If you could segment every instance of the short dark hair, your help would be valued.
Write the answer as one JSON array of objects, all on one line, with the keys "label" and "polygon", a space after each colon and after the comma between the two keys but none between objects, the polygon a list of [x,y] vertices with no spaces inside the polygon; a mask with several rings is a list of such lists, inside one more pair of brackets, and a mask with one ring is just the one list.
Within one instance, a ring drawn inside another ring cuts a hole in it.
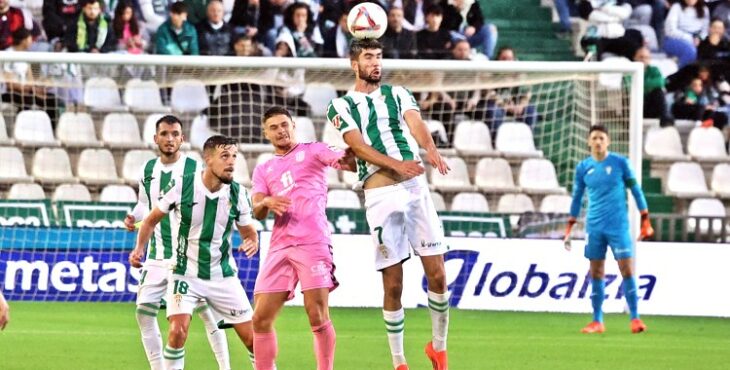
[{"label": "short dark hair", "polygon": [[[504,52],[507,51],[512,51],[513,54],[515,54],[515,51],[513,47],[509,46],[503,46],[499,48],[496,54],[497,58]],[[516,55],[515,56],[516,58]]]},{"label": "short dark hair", "polygon": [[82,8],[87,6],[88,5],[96,3],[100,3],[100,0],[83,0],[80,5],[81,5]]},{"label": "short dark hair", "polygon": [[362,39],[353,39],[353,40],[350,46],[350,60],[357,60],[363,50],[370,49],[383,49],[383,44],[376,39],[368,38]]},{"label": "short dark hair", "polygon": [[172,3],[170,6],[170,13],[177,14],[188,13],[188,11],[187,7],[183,1],[179,1]]},{"label": "short dark hair", "polygon": [[24,27],[20,27],[20,28],[13,32],[11,36],[12,38],[12,44],[13,46],[17,46],[19,45],[25,40],[32,35],[30,31]]},{"label": "short dark hair", "polygon": [[215,135],[208,138],[205,142],[203,146],[203,151],[208,152],[215,149],[219,147],[223,147],[224,148],[229,146],[238,144],[237,140],[233,138],[222,135]]},{"label": "short dark hair", "polygon": [[158,131],[161,124],[163,123],[171,125],[178,124],[182,127],[182,123],[179,118],[173,115],[165,115],[163,116],[157,120],[155,128],[156,133]]},{"label": "short dark hair", "polygon": [[264,114],[262,118],[262,126],[265,126],[265,122],[269,119],[274,116],[280,115],[284,115],[287,116],[290,120],[294,120],[293,119],[290,113],[286,108],[279,106],[274,106],[270,108],[264,113]]},{"label": "short dark hair", "polygon": [[432,4],[426,8],[424,12],[424,16],[426,16],[430,14],[437,15],[443,15],[443,9],[440,5],[436,4]]},{"label": "short dark hair", "polygon": [[591,127],[589,131],[589,136],[590,136],[592,132],[597,131],[605,133],[607,135],[609,135],[608,129],[604,126],[600,124],[596,124]]}]

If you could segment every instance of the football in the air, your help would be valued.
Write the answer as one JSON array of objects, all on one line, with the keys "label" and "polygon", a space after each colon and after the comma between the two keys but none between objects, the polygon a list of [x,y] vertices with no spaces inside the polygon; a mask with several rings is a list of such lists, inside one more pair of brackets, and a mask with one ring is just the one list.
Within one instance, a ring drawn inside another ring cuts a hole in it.
[{"label": "football in the air", "polygon": [[385,32],[387,28],[387,16],[382,7],[374,3],[367,2],[356,5],[352,8],[348,14],[347,23],[350,32],[354,38],[360,39],[369,38],[376,39],[382,36]]}]

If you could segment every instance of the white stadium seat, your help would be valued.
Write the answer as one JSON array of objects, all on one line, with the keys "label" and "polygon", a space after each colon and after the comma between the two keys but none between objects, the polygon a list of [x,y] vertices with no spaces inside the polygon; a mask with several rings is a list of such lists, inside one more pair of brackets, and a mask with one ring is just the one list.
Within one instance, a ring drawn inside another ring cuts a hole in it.
[{"label": "white stadium seat", "polygon": [[[448,138],[445,127],[444,127],[443,123],[437,120],[424,120],[432,136],[436,136],[444,143],[448,143]],[[490,145],[491,147],[491,142]]]},{"label": "white stadium seat", "polygon": [[92,200],[91,195],[88,189],[85,185],[81,184],[63,184],[56,187],[52,197],[52,201],[74,201],[89,202]]},{"label": "white stadium seat", "polygon": [[326,169],[327,179],[327,187],[330,189],[341,189],[345,188],[345,186],[339,179],[339,175],[338,171],[333,168],[329,167]]},{"label": "white stadium seat", "polygon": [[689,206],[687,216],[688,216],[687,225],[689,232],[693,232],[696,230],[698,221],[699,221],[699,230],[701,234],[708,234],[710,231],[710,222],[712,225],[712,233],[719,236],[722,230],[722,220],[718,219],[715,220],[703,219],[703,217],[715,217],[724,218],[728,215],[723,204],[719,199],[711,198],[700,198],[692,200]]},{"label": "white stadium seat", "polygon": [[274,154],[270,152],[266,152],[258,155],[256,162],[256,166],[257,166],[266,162],[275,156],[274,155]]},{"label": "white stadium seat", "polygon": [[440,193],[431,191],[430,193],[435,209],[437,212],[446,211],[446,205],[443,197]]},{"label": "white stadium seat", "polygon": [[348,146],[344,141],[339,131],[330,123],[326,122],[323,129],[322,137],[322,141],[327,144],[333,146],[343,149],[347,148]]},{"label": "white stadium seat", "polygon": [[22,152],[17,147],[0,147],[0,183],[32,182],[33,181],[32,177],[27,174],[27,172]]},{"label": "white stadium seat", "polygon": [[157,121],[165,115],[161,113],[155,113],[147,116],[144,122],[142,136],[143,134],[143,142],[148,146],[154,148],[158,148],[154,140],[154,137],[156,133],[156,125]]},{"label": "white stadium seat", "polygon": [[469,192],[465,192],[459,193],[453,198],[451,205],[451,211],[467,212],[486,213],[490,212],[487,200],[481,193]]},{"label": "white stadium seat", "polygon": [[83,113],[65,112],[60,116],[56,132],[58,138],[63,145],[69,147],[98,147],[103,144],[97,138],[94,123],[89,113]]},{"label": "white stadium seat", "polygon": [[208,122],[208,117],[205,115],[198,115],[192,120],[190,136],[189,140],[193,149],[202,150],[206,140],[210,137],[218,134],[218,133],[210,129]]},{"label": "white stadium seat", "polygon": [[337,189],[328,191],[327,202],[327,208],[339,208],[358,209],[362,208],[359,197],[355,192],[351,190],[341,189]]},{"label": "white stadium seat", "polygon": [[39,147],[40,146],[59,146],[60,143],[55,139],[52,128],[51,119],[45,111],[37,110],[25,110],[18,113],[15,119],[14,136],[16,143],[25,146]]},{"label": "white stadium seat", "polygon": [[297,141],[301,143],[306,143],[313,142],[317,141],[315,129],[313,123],[311,119],[307,117],[292,117],[295,124]]},{"label": "white stadium seat", "polygon": [[123,161],[122,172],[122,178],[127,184],[137,185],[142,175],[143,168],[149,160],[155,158],[156,154],[150,150],[130,150],[125,153]]},{"label": "white stadium seat", "polygon": [[499,158],[482,158],[477,164],[475,171],[475,184],[481,191],[488,192],[516,192],[520,190],[515,185],[512,171],[510,165],[505,159]]},{"label": "white stadium seat", "polygon": [[337,90],[330,84],[319,84],[313,83],[307,85],[302,97],[303,100],[309,104],[312,114],[317,117],[326,116],[328,106],[331,100],[337,98]]},{"label": "white stadium seat", "polygon": [[206,166],[204,159],[199,152],[194,150],[189,150],[191,151],[186,151],[182,153],[198,162],[199,163],[201,168],[205,168]]},{"label": "white stadium seat", "polygon": [[489,128],[485,123],[477,121],[462,121],[456,126],[454,134],[454,147],[461,156],[484,156],[497,154],[492,147],[492,140]]},{"label": "white stadium seat", "polygon": [[723,134],[718,128],[714,127],[702,128],[704,127],[695,127],[690,133],[687,144],[687,148],[688,154],[692,156],[696,161],[707,162],[730,161],[730,157],[725,148],[725,139]]},{"label": "white stadium seat", "polygon": [[174,111],[186,113],[199,113],[210,106],[208,94],[204,84],[202,81],[195,79],[190,79],[188,80],[177,80],[173,85],[171,93],[171,104]]},{"label": "white stadium seat", "polygon": [[127,110],[127,107],[123,105],[118,87],[116,83],[112,78],[106,77],[92,77],[87,80],[85,84],[83,96],[84,105],[98,111],[123,111]]},{"label": "white stadium seat", "polygon": [[102,141],[108,146],[112,148],[139,148],[145,146],[141,140],[138,122],[132,113],[110,113],[105,116],[102,129]]},{"label": "white stadium seat", "polygon": [[540,208],[540,213],[550,213],[569,214],[572,200],[572,197],[568,195],[560,195],[555,194],[551,195],[548,195],[543,198]]},{"label": "white stadium seat", "polygon": [[521,165],[519,177],[519,185],[522,190],[529,194],[562,194],[566,193],[566,189],[558,184],[556,172],[552,162],[546,159],[526,159]]},{"label": "white stadium seat", "polygon": [[136,203],[138,198],[137,194],[133,188],[127,185],[107,185],[102,189],[99,200],[101,202],[113,202],[132,203]]},{"label": "white stadium seat", "polygon": [[86,149],[81,152],[78,161],[77,170],[78,178],[83,182],[89,184],[102,184],[117,183],[120,181],[118,177],[113,155],[108,149]]},{"label": "white stadium seat", "polygon": [[10,189],[7,196],[7,200],[42,200],[46,198],[45,193],[41,185],[34,183],[20,183],[16,184],[13,184]]},{"label": "white stadium seat", "polygon": [[352,188],[358,181],[358,174],[357,172],[347,171],[343,171],[343,181],[344,183],[348,188]]},{"label": "white stadium seat", "polygon": [[470,191],[474,190],[474,186],[471,184],[468,173],[467,166],[463,159],[459,157],[446,157],[445,159],[451,170],[445,175],[441,175],[436,168],[431,168],[431,186],[435,189],[444,192],[453,192]]},{"label": "white stadium seat", "polygon": [[[532,201],[527,195],[520,193],[513,194],[504,194],[499,199],[497,212],[502,213],[509,213],[513,214],[510,218],[510,223],[513,228],[517,226],[519,220],[521,214],[535,211],[534,205]],[[514,215],[515,214],[520,214],[520,215]]]},{"label": "white stadium seat", "polygon": [[539,157],[543,157],[543,152],[536,149],[533,137],[532,131],[527,124],[520,122],[506,122],[499,126],[496,139],[496,150],[508,157],[524,158]]},{"label": "white stadium seat", "polygon": [[711,197],[712,193],[708,190],[704,174],[702,169],[698,163],[690,162],[678,162],[671,165],[669,171],[666,185],[668,194],[681,198],[692,198]]},{"label": "white stadium seat", "polygon": [[75,182],[76,180],[73,174],[69,156],[65,149],[59,148],[41,148],[36,151],[33,162],[32,173],[36,181],[43,183],[66,183]]},{"label": "white stadium seat", "polygon": [[242,185],[247,187],[251,185],[251,178],[248,167],[247,161],[243,153],[239,152],[235,164],[234,169],[234,173],[233,177],[235,181]]},{"label": "white stadium seat", "polygon": [[689,160],[690,157],[684,153],[679,132],[674,126],[651,129],[647,132],[645,142],[644,149],[649,158],[653,160],[666,161],[676,161]]},{"label": "white stadium seat", "polygon": [[730,198],[730,164],[726,164],[718,164],[714,167],[711,180],[711,188],[719,197],[726,198]]},{"label": "white stadium seat", "polygon": [[124,97],[124,103],[134,111],[143,112],[166,112],[170,111],[170,108],[165,106],[162,102],[159,85],[153,80],[142,80],[134,78],[128,81],[125,86]]}]

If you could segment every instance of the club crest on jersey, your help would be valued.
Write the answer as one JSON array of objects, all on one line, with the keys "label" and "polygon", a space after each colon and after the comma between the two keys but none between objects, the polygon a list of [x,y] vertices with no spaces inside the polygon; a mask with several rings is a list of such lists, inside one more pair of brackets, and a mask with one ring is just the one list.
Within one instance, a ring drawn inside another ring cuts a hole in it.
[{"label": "club crest on jersey", "polygon": [[380,244],[378,247],[379,252],[380,252],[384,259],[388,259],[388,252],[387,248],[384,244]]},{"label": "club crest on jersey", "polygon": [[611,166],[607,166],[605,169],[607,174],[610,175],[612,171],[612,167]]},{"label": "club crest on jersey", "polygon": [[305,158],[305,152],[303,151],[301,151],[296,154],[295,158],[297,162],[302,162]]}]

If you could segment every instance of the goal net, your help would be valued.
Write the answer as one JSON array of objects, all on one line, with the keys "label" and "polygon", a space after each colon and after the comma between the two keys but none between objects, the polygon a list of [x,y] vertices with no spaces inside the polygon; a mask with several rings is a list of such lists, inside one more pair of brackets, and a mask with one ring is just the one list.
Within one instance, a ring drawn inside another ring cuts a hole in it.
[{"label": "goal net", "polygon": [[[136,235],[118,229],[126,207],[98,208],[103,181],[89,182],[79,174],[82,150],[98,146],[113,153],[115,176],[109,183],[126,182],[135,187],[136,168],[130,176],[126,155],[130,150],[151,150],[155,120],[165,113],[181,117],[189,146],[183,148],[192,155],[200,155],[201,144],[214,132],[238,138],[246,164],[238,179],[246,185],[259,158],[265,158],[272,149],[262,136],[260,119],[264,111],[275,104],[287,107],[295,118],[300,141],[322,140],[334,145],[345,145],[337,132],[324,119],[328,101],[352,89],[354,77],[348,60],[328,59],[205,57],[185,57],[25,53],[7,53],[2,62],[6,72],[0,79],[5,92],[1,110],[5,130],[0,130],[0,142],[21,152],[27,176],[3,181],[2,192],[10,196],[12,183],[32,181],[41,185],[49,199],[58,183],[34,180],[38,148],[59,146],[67,152],[73,175],[90,189],[93,206],[84,217],[78,209],[68,211],[69,204],[47,200],[5,201],[0,219],[4,225],[0,240],[0,283],[15,300],[45,294],[54,299],[84,300],[83,295],[64,293],[64,282],[81,281],[87,272],[98,290],[120,289],[112,300],[129,300],[137,278],[127,271],[126,256]],[[592,124],[607,125],[612,141],[611,150],[629,156],[636,172],[641,170],[641,128],[642,66],[633,63],[513,62],[488,62],[384,60],[383,83],[410,88],[441,152],[456,162],[464,161],[466,178],[459,178],[459,170],[441,179],[429,178],[433,187],[455,211],[442,217],[447,233],[454,236],[556,237],[567,212],[565,199],[570,193],[575,165],[588,155],[587,132]],[[362,210],[341,212],[328,210],[333,233],[368,233]],[[456,207],[456,194],[464,191],[480,193],[488,202],[487,209]],[[513,187],[494,185],[502,174],[481,162],[485,159],[508,164]],[[93,129],[91,135],[76,128],[70,117],[90,116]],[[22,284],[35,284],[38,279],[59,283],[45,290],[22,290]],[[352,178],[337,173],[330,187],[349,187]],[[29,258],[42,248],[45,267]],[[98,257],[83,265],[87,253],[98,253]],[[83,283],[66,286],[69,292],[78,292]],[[551,195],[563,196],[553,203],[545,200]],[[75,260],[76,267],[57,262]],[[18,208],[18,202],[33,203]],[[40,115],[23,115],[28,110]],[[96,284],[105,276],[105,284]]]}]

